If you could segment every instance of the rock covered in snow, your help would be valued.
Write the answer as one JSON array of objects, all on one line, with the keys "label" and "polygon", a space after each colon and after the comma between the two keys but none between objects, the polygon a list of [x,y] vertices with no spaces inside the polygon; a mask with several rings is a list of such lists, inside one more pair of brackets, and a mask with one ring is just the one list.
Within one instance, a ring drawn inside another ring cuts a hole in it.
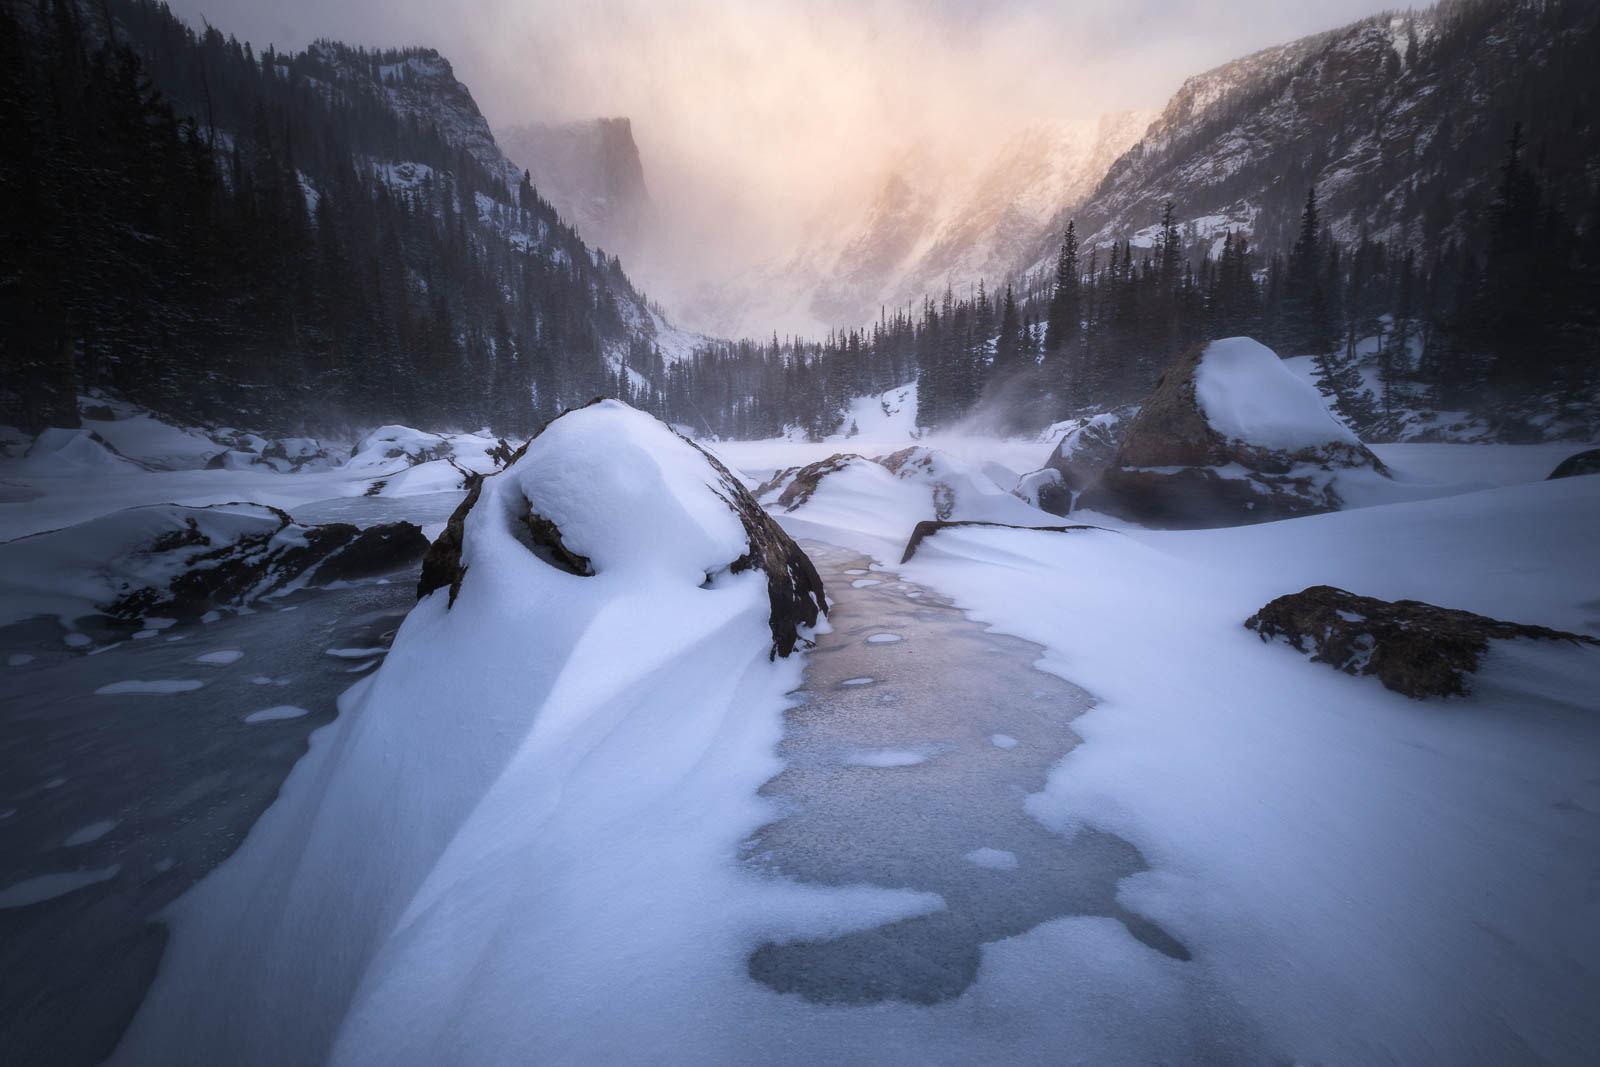
[{"label": "rock covered in snow", "polygon": [[838,453],[826,458],[803,466],[791,467],[777,471],[754,491],[755,500],[767,502],[791,513],[808,501],[824,477],[848,468],[851,464],[862,464],[874,462],[853,453]]},{"label": "rock covered in snow", "polygon": [[347,465],[351,467],[382,466],[395,467],[400,460],[408,467],[450,457],[454,450],[450,440],[443,435],[416,430],[402,425],[390,424],[380,427],[365,436],[355,445]]},{"label": "rock covered in snow", "polygon": [[766,575],[773,655],[786,657],[827,607],[822,582],[810,560],[720,461],[660,422],[615,400],[600,400],[555,418],[517,453],[503,471],[477,480],[427,555],[418,589],[419,599],[445,587],[452,606],[476,565],[493,573],[513,544],[573,578],[629,576],[641,587],[662,580],[677,586],[714,588],[727,577],[758,569]]},{"label": "rock covered in snow", "polygon": [[1063,516],[1070,512],[1075,497],[1097,483],[1103,471],[1113,462],[1126,419],[1122,414],[1107,412],[1081,421],[1062,436],[1041,469],[1022,476],[1015,491],[1018,496],[1044,511]]},{"label": "rock covered in snow", "polygon": [[128,619],[149,615],[176,617],[198,616],[217,606],[243,604],[277,592],[386,573],[416,563],[428,548],[418,526],[400,522],[361,529],[349,524],[300,525],[279,509],[248,502],[198,507],[165,504],[125,509],[73,526],[0,544],[0,588],[4,593],[0,623],[42,614],[55,615],[65,621],[96,613]]},{"label": "rock covered in snow", "polygon": [[1547,480],[1586,475],[1600,474],[1600,449],[1591,449],[1573,455],[1564,460],[1552,471]]},{"label": "rock covered in snow", "polygon": [[1462,610],[1443,608],[1415,600],[1387,601],[1356,595],[1331,586],[1315,586],[1271,601],[1244,623],[1266,642],[1282,637],[1291,647],[1350,675],[1374,675],[1388,688],[1415,699],[1467,694],[1465,676],[1475,671],[1491,640],[1529,639],[1558,640],[1600,647],[1595,638],[1542,627],[1501,621]]},{"label": "rock covered in snow", "polygon": [[1076,504],[1153,526],[1187,528],[1259,522],[1340,509],[1344,502],[1336,488],[1339,477],[1357,472],[1386,477],[1387,469],[1328,409],[1314,387],[1296,375],[1266,346],[1242,336],[1195,347],[1170,366],[1127,427],[1112,462]]}]

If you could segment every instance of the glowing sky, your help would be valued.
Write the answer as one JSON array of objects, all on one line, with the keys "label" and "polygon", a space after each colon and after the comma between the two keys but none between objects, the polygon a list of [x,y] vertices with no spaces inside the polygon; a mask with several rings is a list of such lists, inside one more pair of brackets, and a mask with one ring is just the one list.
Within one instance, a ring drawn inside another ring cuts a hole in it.
[{"label": "glowing sky", "polygon": [[296,49],[323,35],[370,46],[428,44],[445,53],[494,126],[605,115],[631,116],[651,190],[689,232],[705,233],[704,254],[712,260],[747,253],[778,254],[822,204],[862,194],[886,155],[918,141],[977,155],[1028,119],[1043,117],[1078,118],[1120,108],[1159,108],[1184,77],[1268,45],[1337,26],[1379,9],[1381,0],[990,0],[270,0],[174,0],[177,12],[195,22],[201,16],[244,39]]}]

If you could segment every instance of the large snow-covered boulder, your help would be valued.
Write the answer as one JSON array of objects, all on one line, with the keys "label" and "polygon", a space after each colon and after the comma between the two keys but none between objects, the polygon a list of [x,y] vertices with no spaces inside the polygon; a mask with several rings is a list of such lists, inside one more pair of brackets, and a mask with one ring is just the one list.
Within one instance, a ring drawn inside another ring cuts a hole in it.
[{"label": "large snow-covered boulder", "polygon": [[249,502],[197,507],[166,504],[123,509],[80,524],[0,544],[0,625],[36,615],[54,615],[66,622],[94,613],[132,620],[143,616],[192,617],[222,605],[238,605],[297,588],[387,573],[417,563],[428,546],[418,526],[402,522],[361,529],[349,524],[301,525],[278,509]]},{"label": "large snow-covered boulder", "polygon": [[719,461],[653,418],[614,400],[601,400],[554,419],[514,457],[505,470],[477,481],[428,554],[419,585],[420,598],[446,588],[451,606],[470,580],[498,583],[524,574],[532,558],[540,568],[575,578],[602,576],[640,590],[658,586],[681,589],[714,588],[748,571],[759,570],[766,576],[773,655],[786,656],[827,607],[822,582],[810,560]]},{"label": "large snow-covered boulder", "polygon": [[1169,367],[1126,429],[1113,461],[1076,505],[1153,526],[1187,528],[1251,523],[1335,510],[1345,503],[1338,486],[1342,477],[1386,477],[1386,467],[1326,406],[1317,390],[1291,371],[1268,347],[1243,336],[1192,348]]},{"label": "large snow-covered boulder", "polygon": [[1021,477],[1014,492],[1030,504],[1052,514],[1063,516],[1069,513],[1076,497],[1098,482],[1102,473],[1114,460],[1125,418],[1121,414],[1108,412],[1083,419],[1070,426],[1053,448],[1043,467]]}]

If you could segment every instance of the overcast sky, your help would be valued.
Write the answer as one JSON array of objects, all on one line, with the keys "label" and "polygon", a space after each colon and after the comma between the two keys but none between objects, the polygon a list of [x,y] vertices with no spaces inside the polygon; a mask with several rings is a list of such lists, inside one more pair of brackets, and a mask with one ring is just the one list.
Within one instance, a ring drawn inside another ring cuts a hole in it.
[{"label": "overcast sky", "polygon": [[761,248],[790,238],[797,221],[875,172],[886,154],[917,141],[958,143],[974,155],[1030,118],[1086,118],[1114,108],[1159,108],[1185,77],[1260,48],[1351,21],[1381,8],[1379,0],[634,0],[173,0],[174,9],[193,23],[201,17],[251,43],[297,49],[322,36],[368,45],[430,45],[445,54],[496,128],[533,121],[628,115],[643,154],[647,180],[660,203],[709,225],[738,230]]}]

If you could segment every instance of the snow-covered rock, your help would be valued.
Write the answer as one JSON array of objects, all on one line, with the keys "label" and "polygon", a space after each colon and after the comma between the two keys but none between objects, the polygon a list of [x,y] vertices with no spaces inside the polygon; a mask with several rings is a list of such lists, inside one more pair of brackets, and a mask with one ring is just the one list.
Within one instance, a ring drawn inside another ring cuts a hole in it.
[{"label": "snow-covered rock", "polygon": [[345,466],[351,469],[378,468],[393,470],[406,466],[412,466],[449,457],[454,450],[450,440],[444,435],[417,430],[407,426],[390,424],[380,427],[363,437],[355,446]]},{"label": "snow-covered rock", "polygon": [[402,522],[361,529],[349,524],[300,525],[278,508],[246,503],[197,507],[164,504],[124,509],[77,525],[0,544],[0,625],[36,615],[55,615],[65,623],[92,613],[128,619],[149,615],[191,618],[223,604],[242,605],[270,594],[384,573],[417,562],[428,545],[417,526]]},{"label": "snow-covered rock", "polygon": [[640,588],[661,585],[708,589],[750,570],[761,570],[767,579],[773,652],[786,657],[827,606],[822,583],[810,561],[719,461],[654,419],[619,402],[606,399],[569,412],[552,422],[516,454],[504,472],[477,481],[427,556],[419,586],[419,597],[444,587],[453,606],[475,566],[486,574],[479,581],[504,581],[513,560],[523,563],[528,556],[571,576],[637,580]]},{"label": "snow-covered rock", "polygon": [[1341,479],[1358,482],[1387,477],[1386,467],[1327,408],[1317,390],[1287,368],[1270,349],[1248,338],[1231,338],[1193,349],[1169,367],[1126,430],[1114,459],[1076,504],[1148,525],[1184,528],[1258,522],[1342,508]]},{"label": "snow-covered rock", "polygon": [[1600,449],[1591,449],[1574,454],[1563,461],[1547,477],[1554,479],[1587,475],[1600,474]]},{"label": "snow-covered rock", "polygon": [[1505,622],[1463,610],[1444,608],[1413,600],[1386,601],[1323,585],[1274,599],[1244,623],[1266,642],[1281,638],[1289,646],[1350,675],[1375,675],[1386,687],[1418,700],[1433,696],[1463,696],[1468,692],[1466,676],[1475,672],[1492,641],[1525,640],[1558,641],[1600,649],[1600,639],[1545,627]]},{"label": "snow-covered rock", "polygon": [[1114,458],[1125,419],[1121,414],[1108,412],[1077,421],[1066,430],[1041,469],[1022,476],[1015,491],[1019,497],[1044,511],[1060,516],[1068,515],[1075,497],[1097,482],[1101,474]]},{"label": "snow-covered rock", "polygon": [[139,466],[123,456],[95,431],[87,428],[68,429],[50,428],[42,431],[36,436],[24,454],[23,468],[30,474],[65,474],[138,470]]}]

